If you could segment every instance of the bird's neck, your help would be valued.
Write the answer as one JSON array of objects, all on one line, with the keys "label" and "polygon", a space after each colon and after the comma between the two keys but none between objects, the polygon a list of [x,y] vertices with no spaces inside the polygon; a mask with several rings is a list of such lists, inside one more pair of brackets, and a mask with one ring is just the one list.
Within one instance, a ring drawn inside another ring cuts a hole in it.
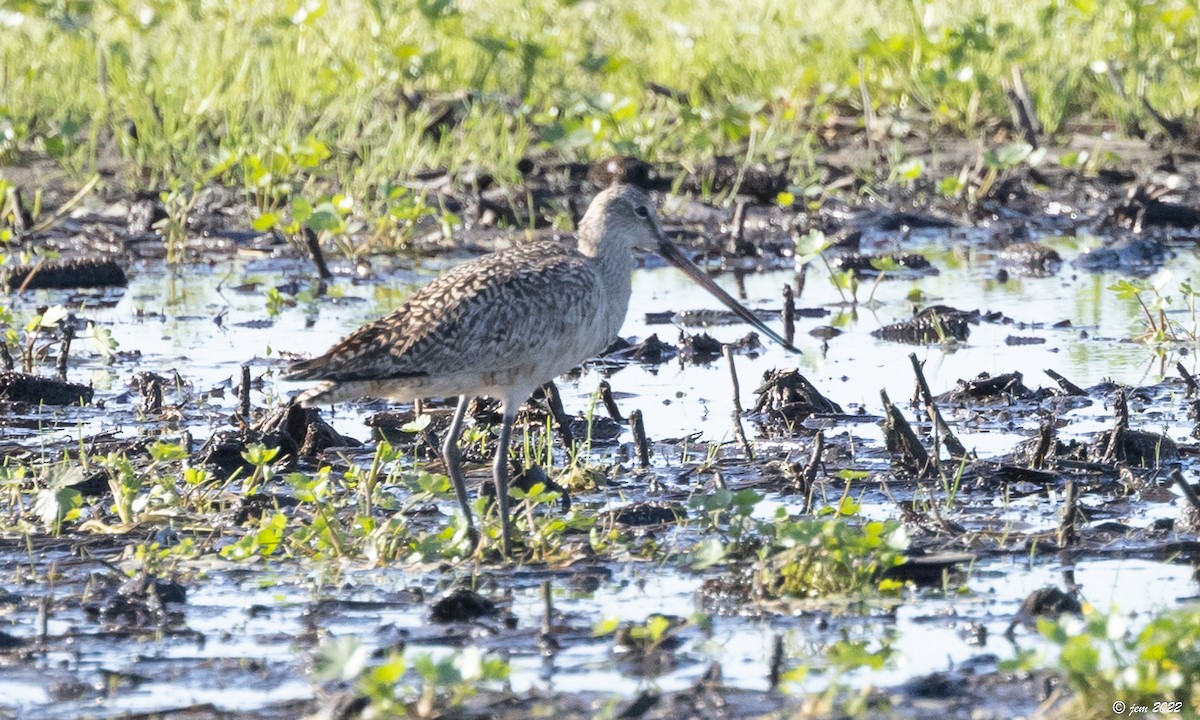
[{"label": "bird's neck", "polygon": [[635,228],[623,228],[604,221],[602,214],[598,217],[589,211],[578,227],[578,252],[588,258],[602,285],[599,312],[595,320],[599,322],[595,339],[598,345],[591,349],[591,354],[599,353],[617,337],[626,316],[631,295],[634,264],[632,241]]},{"label": "bird's neck", "polygon": [[597,353],[617,338],[626,316],[632,292],[632,272],[634,268],[634,260],[632,250],[627,244],[623,247],[602,248],[598,254],[593,256],[593,262],[604,288],[605,304],[601,320],[603,324],[603,345],[595,349]]},{"label": "bird's neck", "polygon": [[630,275],[634,267],[633,249],[629,241],[630,231],[601,222],[591,223],[586,221],[580,226],[578,234],[578,249],[581,254],[594,260],[599,267],[607,284],[614,286],[621,283],[628,284]]}]

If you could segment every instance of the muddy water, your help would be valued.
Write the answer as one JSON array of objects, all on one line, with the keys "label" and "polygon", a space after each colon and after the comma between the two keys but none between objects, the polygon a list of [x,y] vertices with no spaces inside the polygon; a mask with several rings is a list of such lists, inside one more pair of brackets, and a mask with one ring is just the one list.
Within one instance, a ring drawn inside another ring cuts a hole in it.
[{"label": "muddy water", "polygon": [[[1086,600],[1100,608],[1145,613],[1198,594],[1189,567],[1143,560],[1083,559],[1066,568],[1054,556],[1032,562],[1027,558],[983,558],[968,569],[965,593],[917,590],[896,607],[841,613],[824,610],[715,618],[711,635],[686,633],[673,668],[650,680],[614,660],[612,639],[588,637],[587,628],[605,614],[636,622],[655,612],[683,616],[697,612],[701,575],[662,566],[617,565],[595,591],[580,591],[555,581],[555,606],[577,631],[551,661],[542,656],[536,642],[542,609],[536,578],[502,580],[519,632],[480,631],[458,641],[503,653],[511,660],[511,688],[630,694],[641,688],[678,689],[694,683],[714,661],[722,664],[726,685],[763,690],[775,635],[782,633],[791,663],[818,662],[823,648],[840,640],[864,640],[873,651],[885,640],[895,652],[883,672],[853,672],[837,678],[853,685],[895,685],[928,672],[967,668],[986,673],[1021,648],[1042,646],[1034,634],[1019,633],[1015,644],[1001,637],[1022,599],[1039,586],[1063,584],[1063,570],[1072,570]],[[1161,361],[1143,344],[1123,341],[1141,332],[1141,311],[1105,289],[1122,276],[1082,272],[1069,263],[1089,242],[1074,238],[1049,241],[1069,262],[1056,276],[998,281],[992,257],[950,237],[951,250],[931,254],[940,274],[888,278],[877,288],[873,307],[865,304],[871,281],[863,281],[857,309],[844,305],[822,270],[810,269],[798,305],[828,310],[828,317],[798,320],[799,358],[772,346],[737,358],[743,404],[751,405],[756,380],[773,367],[796,367],[846,411],[879,414],[881,388],[899,403],[913,392],[909,353],[916,352],[935,394],[979,373],[1022,372],[1030,388],[1053,384],[1041,371],[1055,369],[1083,388],[1107,379],[1134,386],[1161,382]],[[441,573],[414,574],[410,569],[345,567],[328,579],[288,563],[266,567],[216,563],[189,590],[183,624],[196,634],[158,639],[83,637],[28,664],[0,661],[0,707],[23,717],[101,716],[202,704],[247,711],[315,693],[307,674],[318,633],[353,635],[380,647],[401,641],[412,651],[449,652],[443,631],[425,622],[426,606],[405,599],[412,588],[436,593],[448,580]],[[123,350],[139,350],[142,357],[105,367],[80,348],[70,379],[94,383],[109,409],[48,410],[36,426],[13,433],[59,440],[105,431],[131,436],[162,431],[161,423],[137,420],[124,384],[135,370],[178,371],[186,389],[211,395],[166,434],[188,429],[199,439],[222,426],[234,407],[233,384],[244,362],[268,377],[252,402],[271,406],[296,389],[271,378],[280,351],[320,352],[350,329],[393,308],[430,272],[398,267],[379,282],[335,282],[332,300],[300,298],[269,321],[264,290],[305,277],[306,267],[278,260],[245,259],[215,267],[196,266],[171,279],[143,271],[110,307],[84,310],[85,316],[110,328]],[[660,441],[699,433],[699,442],[731,441],[731,388],[726,364],[670,363],[621,367],[609,376],[623,410],[642,409],[651,438]],[[929,302],[1002,313],[1009,322],[974,325],[969,341],[952,349],[909,346],[875,340],[869,331],[908,315],[914,288]],[[671,326],[647,325],[643,312],[720,307],[672,269],[638,270],[624,336],[640,340],[654,331],[670,342],[679,332]],[[1000,455],[1034,433],[1039,418],[1014,416],[1009,424],[958,425],[961,440],[984,458]],[[1010,502],[973,497],[978,512],[1029,529],[1054,529],[1058,501],[1035,496]],[[796,278],[791,269],[746,276],[745,299],[753,307],[778,308],[781,287]],[[859,468],[883,471],[887,467],[877,426],[854,425]],[[1097,403],[1068,413],[1064,437],[1088,435],[1111,425],[1110,411]],[[1133,421],[1186,443],[1191,429],[1180,400],[1148,420]],[[579,379],[561,383],[568,412],[584,411],[602,375],[587,369]],[[362,409],[345,405],[332,416],[338,431],[368,440]],[[5,632],[28,639],[37,633],[37,615],[23,604],[6,618]],[[869,482],[857,489],[870,516],[895,517],[894,505]],[[51,617],[46,630],[52,638],[92,627],[80,613],[64,612]],[[1197,257],[1183,251],[1168,264],[1174,276],[1164,291],[1178,296],[1177,281],[1197,274]],[[760,446],[765,455],[799,459],[808,445],[770,439]],[[66,302],[63,294],[41,292],[14,302],[19,317],[38,305]],[[806,334],[817,325],[836,325],[845,332],[824,349]],[[656,445],[656,469],[682,463],[678,445]],[[639,498],[636,488],[580,500],[595,505]],[[744,325],[710,327],[717,339],[731,342],[745,333]],[[1136,508],[1130,524],[1147,523],[1174,510]],[[832,681],[829,673],[817,673],[801,687],[818,691]],[[6,565],[48,566],[19,553],[3,559]],[[316,599],[354,602],[313,615]],[[21,595],[30,587],[5,576],[0,589]],[[1044,344],[1009,346],[1006,337],[1043,338]],[[1191,326],[1178,298],[1172,318]],[[946,248],[946,237],[929,237],[929,247]],[[683,499],[691,488],[675,486],[670,492]],[[1183,363],[1195,372],[1194,354]],[[720,279],[733,292],[732,277]]]},{"label": "muddy water", "polygon": [[[996,281],[994,262],[964,245],[955,255],[941,253],[958,267],[936,261],[940,274],[886,278],[874,292],[875,308],[865,306],[872,281],[862,281],[857,308],[844,305],[821,269],[810,270],[798,306],[827,310],[828,317],[797,320],[799,358],[771,345],[737,360],[745,404],[765,369],[798,366],[831,400],[877,414],[881,388],[895,399],[907,397],[913,386],[908,354],[916,352],[935,393],[951,389],[956,381],[987,373],[1022,372],[1029,387],[1052,385],[1042,370],[1053,368],[1084,388],[1104,380],[1137,386],[1158,381],[1161,363],[1146,345],[1125,341],[1141,333],[1142,313],[1135,304],[1118,300],[1108,287],[1127,274],[1088,273],[1066,266],[1057,276]],[[194,390],[203,391],[235,381],[241,364],[251,363],[256,375],[277,365],[279,351],[305,353],[323,350],[351,329],[389,311],[432,273],[398,269],[382,281],[353,284],[337,280],[330,299],[302,299],[270,320],[264,290],[305,277],[300,265],[273,260],[241,262],[215,269],[197,265],[175,279],[149,273],[138,275],[113,307],[85,311],[85,316],[109,327],[123,348],[140,350],[140,361],[119,361],[107,369],[94,362],[71,368],[70,379],[94,383],[101,393],[119,393],[131,370],[178,371]],[[730,433],[731,390],[726,366],[720,360],[703,364],[629,365],[613,374],[614,390],[637,398],[625,404],[643,409],[650,431],[675,437],[699,431],[712,440]],[[916,288],[924,294],[923,303],[1002,312],[1006,321],[973,325],[969,341],[952,348],[911,346],[874,339],[869,331],[907,317],[913,304],[905,297]],[[653,332],[672,343],[680,332],[672,325],[646,324],[645,311],[719,309],[721,305],[672,268],[660,267],[635,273],[631,307],[622,335],[638,341]],[[745,276],[745,302],[751,306],[779,310],[781,286],[795,280],[795,273],[787,270]],[[1200,266],[1195,255],[1180,255],[1170,261],[1165,292],[1176,297],[1170,317],[1190,327],[1177,286]],[[582,411],[600,378],[594,370],[565,385],[569,411]],[[353,409],[339,408],[335,416],[338,429],[353,436],[366,437]],[[301,386],[269,382],[255,401],[260,406],[288,395]],[[66,300],[65,295],[41,291],[15,303],[16,311]],[[823,352],[809,330],[831,324],[844,331]],[[717,340],[734,341],[748,332],[743,324],[706,328]],[[1048,241],[1070,258],[1080,241]],[[1008,336],[1045,340],[1044,344],[1005,346]],[[738,289],[728,273],[719,279],[731,292]],[[986,457],[987,437],[973,446]],[[1066,320],[1070,327],[1051,327]]]}]

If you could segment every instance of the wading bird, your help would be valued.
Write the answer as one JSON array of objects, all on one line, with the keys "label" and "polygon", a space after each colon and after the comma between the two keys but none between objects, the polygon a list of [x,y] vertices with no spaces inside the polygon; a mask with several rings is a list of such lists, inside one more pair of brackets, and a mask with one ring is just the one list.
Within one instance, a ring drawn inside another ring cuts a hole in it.
[{"label": "wading bird", "polygon": [[455,267],[418,290],[396,311],[356,330],[319,357],[293,363],[284,372],[285,379],[324,381],[295,400],[309,406],[367,397],[399,401],[455,396],[459,399],[441,451],[471,535],[477,539],[457,441],[470,399],[484,395],[500,400],[503,418],[492,468],[501,522],[503,555],[511,555],[507,457],[511,432],[518,409],[538,387],[603,351],[617,336],[628,310],[635,249],[653,249],[764,334],[793,351],[799,352],[718,286],[665,236],[650,198],[635,186],[616,184],[597,195],[578,226],[578,248],[554,240],[497,252]]}]

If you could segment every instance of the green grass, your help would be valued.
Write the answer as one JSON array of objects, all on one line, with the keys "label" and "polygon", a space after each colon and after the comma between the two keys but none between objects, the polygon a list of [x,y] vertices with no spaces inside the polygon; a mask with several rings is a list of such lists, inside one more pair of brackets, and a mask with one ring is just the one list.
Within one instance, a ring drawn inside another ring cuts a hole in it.
[{"label": "green grass", "polygon": [[[1129,628],[1129,617],[1116,609],[1105,614],[1086,604],[1083,616],[1065,615],[1056,620],[1038,619],[1038,629],[1057,649],[1057,658],[1052,660],[1029,650],[1011,665],[1028,669],[1052,667],[1060,674],[1071,693],[1068,700],[1056,709],[1058,716],[1069,718],[1088,718],[1129,715],[1151,718],[1196,717],[1200,710],[1200,609],[1193,605],[1158,612],[1149,616],[1140,631]],[[1114,703],[1120,703],[1123,711],[1113,713]]]},{"label": "green grass", "polygon": [[[1001,15],[983,0],[851,3],[716,0],[708,3],[632,0],[505,3],[420,0],[415,4],[383,2],[174,2],[0,0],[0,25],[8,26],[0,53],[0,163],[49,154],[82,178],[102,161],[117,157],[127,185],[157,187],[209,178],[236,183],[265,166],[286,193],[311,181],[342,190],[368,203],[387,201],[381,188],[423,169],[477,164],[507,180],[516,178],[516,160],[538,150],[586,160],[619,151],[657,160],[699,161],[717,154],[790,160],[798,185],[810,170],[812,148],[839,117],[862,123],[864,88],[878,119],[984,138],[1010,117],[1002,83],[1019,65],[1045,128],[1053,133],[1076,121],[1127,131],[1135,121],[1153,127],[1140,102],[1143,95],[1168,116],[1187,115],[1200,103],[1200,31],[1195,0],[1015,3]],[[440,136],[427,130],[443,108],[460,114],[460,120]],[[684,102],[651,93],[646,84],[659,83],[682,94]],[[312,163],[295,162],[314,147],[325,148]],[[412,107],[405,99],[419,95],[435,99]]]}]

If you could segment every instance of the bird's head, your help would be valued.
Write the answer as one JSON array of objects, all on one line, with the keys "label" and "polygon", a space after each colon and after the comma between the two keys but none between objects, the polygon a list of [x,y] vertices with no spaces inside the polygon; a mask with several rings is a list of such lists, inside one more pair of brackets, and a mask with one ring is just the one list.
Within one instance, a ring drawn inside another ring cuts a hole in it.
[{"label": "bird's head", "polygon": [[605,189],[593,200],[579,226],[579,245],[581,253],[594,257],[629,258],[631,268],[633,250],[653,251],[678,268],[737,315],[765,335],[795,353],[799,351],[726,292],[704,271],[693,263],[665,234],[651,199],[644,191],[631,185],[618,184]]},{"label": "bird's head", "polygon": [[608,187],[594,198],[579,225],[579,248],[583,254],[595,257],[601,255],[616,254],[627,255],[635,250],[657,251],[660,243],[665,237],[653,203],[647,194],[636,186],[619,184]]}]

